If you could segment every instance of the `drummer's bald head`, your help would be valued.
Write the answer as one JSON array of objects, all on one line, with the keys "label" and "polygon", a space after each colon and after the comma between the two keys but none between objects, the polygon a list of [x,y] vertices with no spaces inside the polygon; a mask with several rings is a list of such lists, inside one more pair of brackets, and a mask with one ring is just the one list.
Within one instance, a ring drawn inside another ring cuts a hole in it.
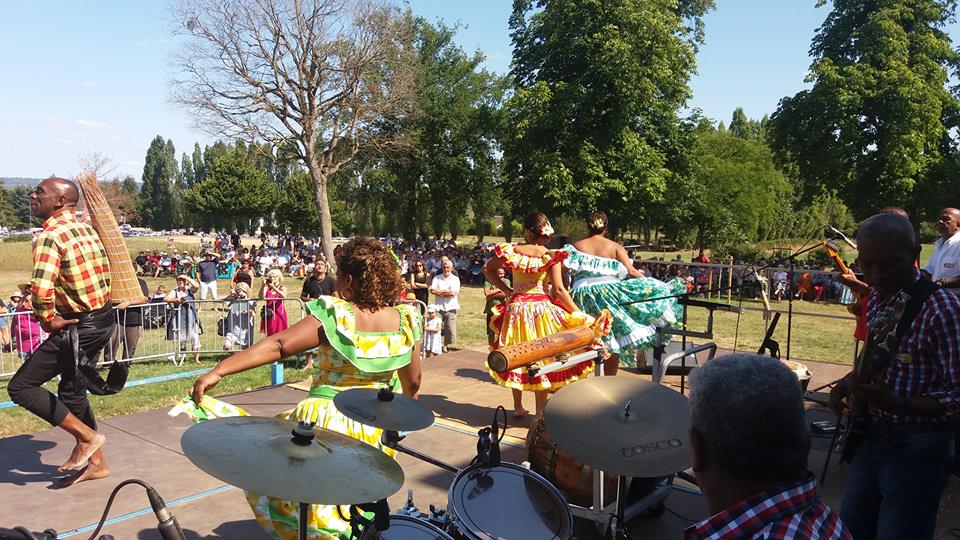
[{"label": "drummer's bald head", "polygon": [[751,482],[791,481],[804,478],[807,470],[807,453],[809,442],[800,384],[797,376],[781,361],[769,357],[749,354],[733,354],[714,359],[692,372],[690,398],[691,424],[691,442],[694,450],[695,468],[707,473],[718,471],[723,478]]}]

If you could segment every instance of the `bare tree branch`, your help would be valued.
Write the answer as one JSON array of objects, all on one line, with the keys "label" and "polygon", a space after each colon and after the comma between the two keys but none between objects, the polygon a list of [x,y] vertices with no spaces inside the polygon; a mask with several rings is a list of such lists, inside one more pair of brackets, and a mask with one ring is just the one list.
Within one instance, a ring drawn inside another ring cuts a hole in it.
[{"label": "bare tree branch", "polygon": [[332,262],[332,234],[326,185],[328,179],[364,149],[404,146],[399,130],[382,128],[386,118],[402,118],[413,113],[415,56],[410,49],[410,29],[395,7],[372,0],[182,0],[171,9],[176,33],[185,37],[184,45],[173,61],[177,72],[171,86],[172,99],[192,113],[197,128],[223,137],[256,140],[278,144],[295,142],[296,153],[314,181],[324,252]]}]

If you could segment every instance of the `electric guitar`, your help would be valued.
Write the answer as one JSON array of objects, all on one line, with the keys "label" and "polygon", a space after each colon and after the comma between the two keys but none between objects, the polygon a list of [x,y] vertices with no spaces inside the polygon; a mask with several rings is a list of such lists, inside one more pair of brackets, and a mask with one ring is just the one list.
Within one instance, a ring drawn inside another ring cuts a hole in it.
[{"label": "electric guitar", "polygon": [[[906,293],[900,292],[890,305],[886,306],[873,320],[869,322],[867,339],[853,369],[854,380],[858,382],[869,382],[873,380],[882,367],[896,351],[889,351],[889,338],[892,337],[902,316],[909,297]],[[849,463],[863,440],[867,417],[867,403],[856,397],[852,392],[847,396],[848,412],[840,418],[837,424],[836,451],[840,454],[842,463]]]}]

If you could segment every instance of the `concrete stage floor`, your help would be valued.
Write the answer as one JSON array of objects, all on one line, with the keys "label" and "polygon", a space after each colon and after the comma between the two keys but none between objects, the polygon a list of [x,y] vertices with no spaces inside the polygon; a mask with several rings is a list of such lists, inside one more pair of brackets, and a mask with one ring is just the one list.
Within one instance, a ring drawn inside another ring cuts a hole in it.
[{"label": "concrete stage floor", "polygon": [[[155,486],[167,502],[189,539],[263,540],[269,538],[255,522],[241,490],[227,485],[195,468],[183,454],[178,440],[191,423],[185,416],[170,418],[164,409],[101,420],[101,431],[107,438],[106,455],[112,471],[111,478],[84,483],[62,491],[50,489],[57,476],[56,465],[65,460],[73,444],[61,430],[49,430],[0,440],[0,527],[25,526],[32,530],[56,529],[62,538],[87,539],[100,516],[110,491],[123,479],[140,478]],[[496,405],[511,406],[510,391],[492,384],[485,370],[485,354],[473,351],[459,351],[426,360],[420,401],[437,413],[437,424],[407,437],[405,445],[460,467],[465,465],[474,457],[477,428],[490,424]],[[629,524],[634,538],[660,539],[681,538],[684,527],[709,515],[703,498],[685,491],[674,490],[666,500],[667,512],[659,517],[641,516]],[[114,520],[100,534],[111,534],[117,539],[159,540],[154,517],[141,487],[129,486],[121,490],[109,517]],[[431,505],[447,507],[447,490],[453,474],[402,454],[398,458],[406,476],[405,488],[389,499],[394,510],[404,503],[407,489],[413,489],[416,504],[424,511]],[[289,408],[306,394],[294,385],[257,390],[224,398],[256,415],[271,415]],[[530,418],[519,420],[509,419],[511,426],[502,444],[503,460],[520,464],[526,457],[523,445]],[[942,507],[937,539],[951,539],[947,529],[960,526],[960,503],[956,481],[952,480]],[[847,468],[833,463],[825,486],[820,489],[827,502],[836,509]],[[843,375],[843,366],[807,363],[813,374],[811,388]],[[810,468],[819,475],[830,439],[814,438]],[[599,538],[591,523],[578,521],[576,539]],[[813,403],[807,413],[811,421],[832,418]],[[667,383],[676,386],[679,378],[669,376]],[[532,395],[525,396],[525,403],[532,409]],[[621,374],[649,379],[649,375]]]}]

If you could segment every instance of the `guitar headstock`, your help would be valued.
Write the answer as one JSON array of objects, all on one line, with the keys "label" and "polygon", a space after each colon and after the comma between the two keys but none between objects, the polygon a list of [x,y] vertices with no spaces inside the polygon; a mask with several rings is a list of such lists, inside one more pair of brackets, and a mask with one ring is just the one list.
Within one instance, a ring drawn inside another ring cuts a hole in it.
[{"label": "guitar headstock", "polygon": [[829,239],[825,239],[822,244],[830,258],[842,274],[847,274],[852,272],[850,270],[846,265],[842,258],[840,256],[840,249],[839,245],[835,240]]}]

